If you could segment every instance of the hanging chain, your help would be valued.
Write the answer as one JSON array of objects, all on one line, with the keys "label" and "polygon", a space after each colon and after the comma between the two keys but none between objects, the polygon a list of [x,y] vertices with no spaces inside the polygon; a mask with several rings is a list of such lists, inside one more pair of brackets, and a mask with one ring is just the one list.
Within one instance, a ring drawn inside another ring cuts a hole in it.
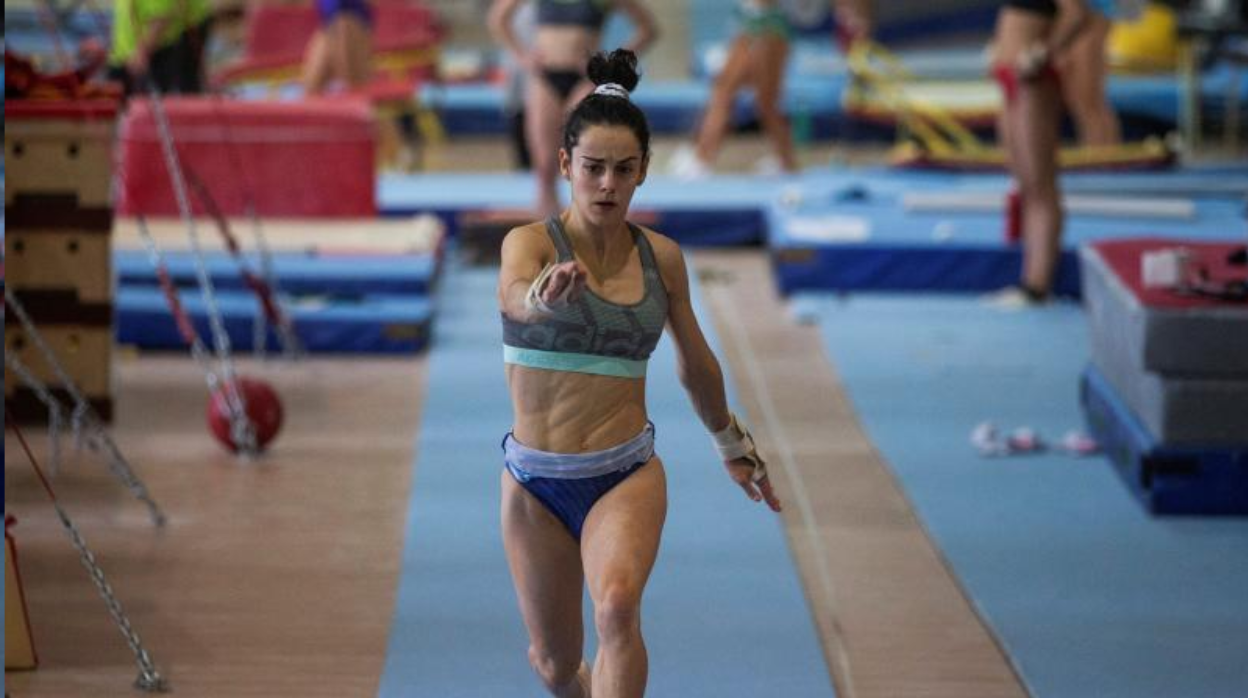
[{"label": "hanging chain", "polygon": [[48,410],[49,424],[48,428],[50,460],[49,468],[54,478],[59,471],[59,467],[61,451],[60,446],[60,433],[62,429],[64,418],[64,411],[59,402],[51,393],[45,384],[34,375],[13,353],[5,352],[5,365],[27,385]]},{"label": "hanging chain", "polygon": [[253,202],[249,200],[246,207],[260,256],[261,277],[272,293],[275,303],[282,310],[275,325],[284,356],[288,360],[301,359],[305,352],[301,342],[295,332],[291,318],[283,302],[283,297],[273,261],[273,256],[262,228],[261,222]]},{"label": "hanging chain", "polygon": [[197,275],[208,316],[223,385],[223,391],[229,411],[231,438],[243,458],[250,458],[258,452],[254,428],[247,414],[245,400],[235,379],[234,367],[230,357],[230,342],[216,302],[212,280],[207,270],[189,201],[186,184],[172,138],[171,129],[158,91],[149,79],[148,90],[154,121],[159,133],[162,150],[180,213],[185,225],[195,261]]},{"label": "hanging chain", "polygon": [[95,558],[79,531],[59,504],[54,501],[53,505],[63,525],[68,532],[74,545],[98,592],[103,599],[114,622],[122,634],[134,656],[139,669],[139,674],[135,681],[136,687],[149,692],[168,692],[171,688],[156,668],[138,633],[134,629]]},{"label": "hanging chain", "polygon": [[215,393],[222,382],[211,362],[210,354],[190,319],[183,310],[175,288],[168,277],[166,263],[147,225],[146,218],[140,215],[136,219],[139,235],[152,265],[157,271],[158,279],[165,293],[179,331],[185,341],[190,345],[192,358],[203,372],[210,394]]},{"label": "hanging chain", "polygon": [[140,672],[134,685],[144,690],[164,692],[170,689],[155,667],[139,636],[132,626],[121,605],[81,534],[60,504],[50,483],[40,467],[23,434],[7,409],[5,417],[6,428],[11,430],[25,453],[34,472],[47,495],[63,526],[69,534],[72,542],[98,591],[105,602],[110,615],[134,654]]},{"label": "hanging chain", "polygon": [[[134,497],[146,505],[154,524],[158,527],[164,527],[166,516],[106,431],[102,421],[57,360],[55,355],[46,344],[12,289],[5,285],[5,301],[18,317],[28,337],[39,351],[73,401],[74,409],[72,416],[75,434],[86,433],[86,443],[95,451],[102,454],[112,474],[127,487]],[[51,409],[51,405],[59,405],[59,401],[53,396],[44,383],[24,367],[18,374]],[[5,352],[6,365],[21,365],[20,361],[10,352]]]},{"label": "hanging chain", "polygon": [[[222,99],[220,92],[215,92],[210,103],[217,112],[224,132],[226,151],[234,170],[239,176],[246,214],[250,221],[257,248],[260,254],[261,277],[272,295],[276,312],[275,327],[284,357],[291,360],[300,358],[304,353],[303,346],[294,330],[291,318],[286,310],[278,280],[272,261],[272,255],[263,231],[254,194],[255,188],[250,179],[250,173],[239,156],[237,142],[233,135],[228,110],[220,109]],[[259,353],[263,357],[263,347]]]}]

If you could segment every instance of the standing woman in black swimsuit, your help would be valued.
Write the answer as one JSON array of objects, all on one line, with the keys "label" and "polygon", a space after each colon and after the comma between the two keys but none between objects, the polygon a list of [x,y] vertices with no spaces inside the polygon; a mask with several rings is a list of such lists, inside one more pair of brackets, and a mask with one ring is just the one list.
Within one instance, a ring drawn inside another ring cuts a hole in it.
[{"label": "standing woman in black swimsuit", "polygon": [[1011,306],[1044,303],[1051,293],[1059,257],[1063,221],[1058,180],[1058,155],[1061,99],[1058,75],[1052,59],[1066,49],[1087,24],[1088,10],[1083,0],[1007,0],[999,11],[992,51],[992,73],[1004,92],[1004,103],[998,120],[999,137],[1005,148],[1009,169],[1015,181],[1022,208],[1023,269],[1019,285],[1000,294],[998,300]]},{"label": "standing woman in black swimsuit", "polygon": [[525,101],[526,132],[538,189],[536,205],[538,214],[545,216],[559,212],[559,203],[556,186],[560,129],[569,109],[589,93],[593,86],[584,76],[584,69],[590,55],[599,50],[603,26],[610,11],[618,9],[626,13],[634,25],[634,34],[623,47],[640,55],[657,37],[657,26],[653,16],[640,0],[535,0],[537,28],[532,47],[527,47],[513,34],[511,17],[525,0],[495,0],[488,17],[488,25],[494,38],[528,73]]}]

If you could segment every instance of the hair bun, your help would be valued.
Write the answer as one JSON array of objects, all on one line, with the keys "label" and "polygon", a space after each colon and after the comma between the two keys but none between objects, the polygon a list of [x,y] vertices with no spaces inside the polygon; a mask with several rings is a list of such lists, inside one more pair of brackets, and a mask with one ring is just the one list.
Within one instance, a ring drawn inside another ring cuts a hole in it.
[{"label": "hair bun", "polygon": [[589,60],[587,67],[587,76],[596,86],[615,82],[631,92],[635,89],[640,79],[640,75],[637,70],[637,58],[634,52],[627,49],[620,48],[611,51],[609,55],[602,52],[595,53]]}]

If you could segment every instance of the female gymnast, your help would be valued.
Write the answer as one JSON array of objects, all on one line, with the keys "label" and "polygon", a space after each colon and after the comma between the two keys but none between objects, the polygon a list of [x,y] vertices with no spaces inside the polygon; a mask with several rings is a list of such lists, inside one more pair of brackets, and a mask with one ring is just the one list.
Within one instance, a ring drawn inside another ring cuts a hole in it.
[{"label": "female gymnast", "polygon": [[[513,430],[503,439],[501,524],[504,544],[522,615],[529,634],[528,660],[552,695],[576,698],[592,694],[598,698],[642,695],[647,681],[647,654],[641,631],[641,598],[656,557],[666,512],[664,466],[655,451],[655,428],[646,417],[645,386],[647,360],[665,328],[669,332],[678,356],[678,374],[730,477],[750,499],[780,511],[780,504],[750,436],[727,408],[722,371],[700,329],[691,304],[683,253],[672,239],[626,221],[630,200],[645,179],[650,158],[648,123],[628,95],[638,82],[635,54],[623,49],[591,57],[586,75],[597,87],[575,107],[564,124],[558,171],[571,185],[571,206],[543,221],[513,229],[504,240],[498,292],[502,316],[506,374],[514,410]],[[598,652],[591,669],[583,659],[582,592],[586,585],[593,603]]]}]

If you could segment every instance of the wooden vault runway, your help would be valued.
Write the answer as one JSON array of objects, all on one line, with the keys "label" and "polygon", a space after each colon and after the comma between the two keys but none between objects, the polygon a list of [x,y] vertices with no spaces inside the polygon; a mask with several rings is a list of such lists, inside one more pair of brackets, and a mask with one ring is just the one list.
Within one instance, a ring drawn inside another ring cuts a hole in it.
[{"label": "wooden vault runway", "polygon": [[[312,359],[293,365],[242,361],[241,371],[263,375],[279,389],[288,417],[274,452],[255,464],[238,464],[209,439],[203,417],[207,388],[188,357],[121,354],[117,361],[118,417],[113,436],[170,517],[166,531],[153,530],[142,507],[91,456],[65,462],[55,485],[64,506],[82,531],[162,673],[180,697],[375,696],[392,616],[424,384],[425,359]],[[725,348],[724,361],[787,505],[784,522],[837,688],[844,697],[995,698],[1026,695],[997,643],[975,614],[890,473],[858,425],[814,328],[794,324],[775,295],[763,252],[737,251],[692,253],[711,318]],[[6,673],[6,691],[14,698],[134,695],[135,664],[14,440],[6,434],[5,511],[20,518],[15,532],[41,667],[37,671]],[[42,456],[47,443],[33,430],[27,434]]]}]

